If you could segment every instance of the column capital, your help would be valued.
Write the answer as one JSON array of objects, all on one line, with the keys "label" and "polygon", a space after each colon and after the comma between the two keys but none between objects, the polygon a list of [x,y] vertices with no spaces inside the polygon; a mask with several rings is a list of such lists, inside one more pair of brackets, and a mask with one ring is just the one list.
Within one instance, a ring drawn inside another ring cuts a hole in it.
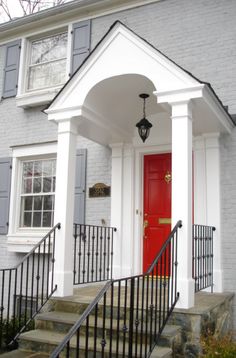
[{"label": "column capital", "polygon": [[220,133],[210,133],[208,134],[204,134],[203,136],[205,140],[205,145],[207,149],[210,148],[218,148],[220,147],[220,143],[219,141],[220,137]]},{"label": "column capital", "polygon": [[192,111],[193,105],[191,100],[184,100],[186,101],[170,102],[169,101],[169,106],[170,104],[172,111],[172,113],[171,120],[180,118],[187,117],[190,119],[192,119]]},{"label": "column capital", "polygon": [[58,122],[58,134],[67,133],[69,133],[77,135],[78,133],[78,124],[75,118],[71,118],[67,119],[61,120]]},{"label": "column capital", "polygon": [[169,103],[169,104],[177,102],[186,101],[196,98],[202,98],[203,96],[203,91],[205,87],[205,84],[201,84],[199,83],[197,84],[196,84],[191,87],[182,88],[169,90],[170,91],[165,91],[159,92],[161,91],[155,91],[154,93],[157,97],[157,102],[160,103]]},{"label": "column capital", "polygon": [[123,156],[124,144],[122,143],[112,143],[114,144],[110,144],[110,148],[112,149],[112,158],[118,158]]}]

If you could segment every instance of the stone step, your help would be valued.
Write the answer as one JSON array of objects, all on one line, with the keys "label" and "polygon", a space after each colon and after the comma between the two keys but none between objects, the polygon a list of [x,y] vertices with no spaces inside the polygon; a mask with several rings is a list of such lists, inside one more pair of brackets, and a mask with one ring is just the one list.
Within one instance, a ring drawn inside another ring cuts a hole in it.
[{"label": "stone step", "polygon": [[[55,348],[62,340],[64,337],[66,335],[61,333],[37,329],[22,334],[20,338],[19,344],[20,350],[33,351],[37,352],[40,351],[45,353],[51,353]],[[109,344],[105,345],[104,352],[105,352],[104,357],[109,358],[119,358],[124,357],[123,352],[123,343],[120,344],[118,350],[119,352],[117,356],[116,351],[116,341],[112,341],[112,355],[109,354]],[[155,358],[167,358],[172,357],[172,352],[171,348],[161,347],[155,347],[152,357]],[[84,337],[80,337],[80,358],[85,358],[85,349],[86,343]],[[70,354],[70,358],[75,357],[75,353],[76,341],[75,337],[72,337],[70,344],[71,349]],[[93,354],[94,350],[94,344],[93,340],[89,340],[88,345],[89,355]],[[102,349],[99,340],[97,342],[97,353],[96,357],[99,358],[101,357]],[[136,347],[138,352],[137,357],[142,357],[143,351],[140,355],[140,347],[139,343]],[[128,346],[126,343],[125,357],[130,358],[128,355]],[[135,349],[135,345],[133,345],[133,349]]]},{"label": "stone step", "polygon": [[[36,317],[35,328],[38,329],[52,331],[66,334],[73,325],[79,319],[80,315],[73,313],[52,311],[39,314]],[[159,344],[160,346],[169,347],[175,351],[180,349],[181,343],[181,327],[174,325],[169,326],[167,325],[164,329],[160,338]],[[103,333],[102,326],[103,328],[103,322],[102,318],[98,318],[97,323],[97,336],[101,338]],[[89,333],[94,336],[95,317],[91,315],[89,322]],[[105,320],[106,333],[109,337],[110,333],[110,319]],[[112,335],[116,335],[117,322],[114,318],[113,325],[113,330]],[[121,320],[119,328],[120,334],[123,334],[122,327],[123,329],[123,321]],[[81,335],[85,335],[85,322],[80,331]],[[141,340],[140,334],[142,329],[137,329],[138,334],[137,338],[139,343]],[[127,327],[129,327],[129,323],[127,320]],[[134,334],[134,340],[135,338],[135,333]],[[145,322],[144,325],[145,328]]]},{"label": "stone step", "polygon": [[49,358],[49,354],[41,352],[31,352],[23,350],[21,350],[17,349],[6,353],[0,354],[1,358]]}]

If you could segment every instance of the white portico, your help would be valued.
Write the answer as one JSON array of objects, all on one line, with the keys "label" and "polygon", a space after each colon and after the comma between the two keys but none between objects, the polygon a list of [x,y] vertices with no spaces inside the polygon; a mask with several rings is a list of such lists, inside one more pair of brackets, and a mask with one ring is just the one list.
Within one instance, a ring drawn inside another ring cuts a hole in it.
[{"label": "white portico", "polygon": [[[214,252],[216,258],[214,264],[216,283],[215,290],[222,291],[221,245],[220,238],[220,184],[219,139],[220,133],[230,132],[232,128],[230,118],[209,86],[200,82],[175,64],[137,35],[120,23],[115,24],[57,96],[46,111],[49,119],[55,121],[58,125],[57,179],[55,210],[55,222],[60,222],[62,228],[58,234],[56,253],[55,280],[58,286],[57,294],[63,296],[72,294],[73,285],[72,235],[73,222],[75,157],[77,141],[77,136],[80,135],[112,148],[111,225],[117,228],[117,234],[114,241],[114,273],[117,278],[142,272],[143,238],[143,157],[147,154],[172,153],[171,210],[172,226],[180,219],[183,223],[178,242],[178,291],[180,292],[179,307],[188,308],[194,305],[194,283],[192,277],[192,240],[193,204],[194,206],[194,221],[202,224],[213,225],[217,228]],[[153,125],[150,136],[144,145],[138,137],[135,125],[142,115],[142,104],[139,97],[139,93],[147,93],[151,96],[147,104],[147,117]],[[194,156],[194,171],[192,160]]]}]

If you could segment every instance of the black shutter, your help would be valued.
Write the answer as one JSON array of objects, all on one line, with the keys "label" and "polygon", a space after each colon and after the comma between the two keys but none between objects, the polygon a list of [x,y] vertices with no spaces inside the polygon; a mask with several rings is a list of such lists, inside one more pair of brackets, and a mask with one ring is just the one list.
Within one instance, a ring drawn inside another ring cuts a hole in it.
[{"label": "black shutter", "polygon": [[86,164],[87,150],[85,149],[81,149],[77,151],[76,156],[76,164],[75,185],[75,194],[74,215],[74,223],[84,224],[85,220],[85,201],[86,187],[85,189],[86,183]]},{"label": "black shutter", "polygon": [[11,159],[9,158],[0,158],[0,235],[7,234],[8,230],[9,206],[10,204],[10,194],[11,172]]},{"label": "black shutter", "polygon": [[91,35],[90,37],[91,27],[91,22],[90,20],[86,20],[75,24],[73,26],[72,36],[73,34],[72,43],[71,65],[71,74],[73,74],[78,68],[82,63],[84,60],[88,55],[90,51],[90,41]]},{"label": "black shutter", "polygon": [[4,82],[3,93],[2,97],[5,98],[12,97],[16,95],[17,94],[18,74],[19,70],[20,48],[21,41],[20,40],[12,42],[6,45],[6,55],[4,73]]}]

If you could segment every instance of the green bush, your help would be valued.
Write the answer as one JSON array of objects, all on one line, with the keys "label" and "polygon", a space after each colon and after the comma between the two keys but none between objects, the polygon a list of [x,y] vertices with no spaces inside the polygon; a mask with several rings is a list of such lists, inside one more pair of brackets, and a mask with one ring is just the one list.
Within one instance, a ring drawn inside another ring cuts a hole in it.
[{"label": "green bush", "polygon": [[[14,338],[18,332],[19,328],[24,326],[25,321],[25,317],[23,314],[19,319],[19,317],[14,320],[13,317],[8,321],[4,319],[0,328],[1,332],[1,340],[0,345],[2,350],[7,350],[16,348],[16,344],[10,347],[8,346],[9,344]],[[32,320],[27,326],[25,330],[23,331],[26,331],[34,329],[34,321]],[[28,318],[26,316],[26,322]]]},{"label": "green bush", "polygon": [[236,343],[234,339],[233,341],[232,335],[226,335],[223,337],[215,337],[214,335],[210,334],[209,335],[204,337],[201,342],[203,352],[202,357],[209,358],[216,358],[214,357],[223,358],[235,358],[236,356]]}]

